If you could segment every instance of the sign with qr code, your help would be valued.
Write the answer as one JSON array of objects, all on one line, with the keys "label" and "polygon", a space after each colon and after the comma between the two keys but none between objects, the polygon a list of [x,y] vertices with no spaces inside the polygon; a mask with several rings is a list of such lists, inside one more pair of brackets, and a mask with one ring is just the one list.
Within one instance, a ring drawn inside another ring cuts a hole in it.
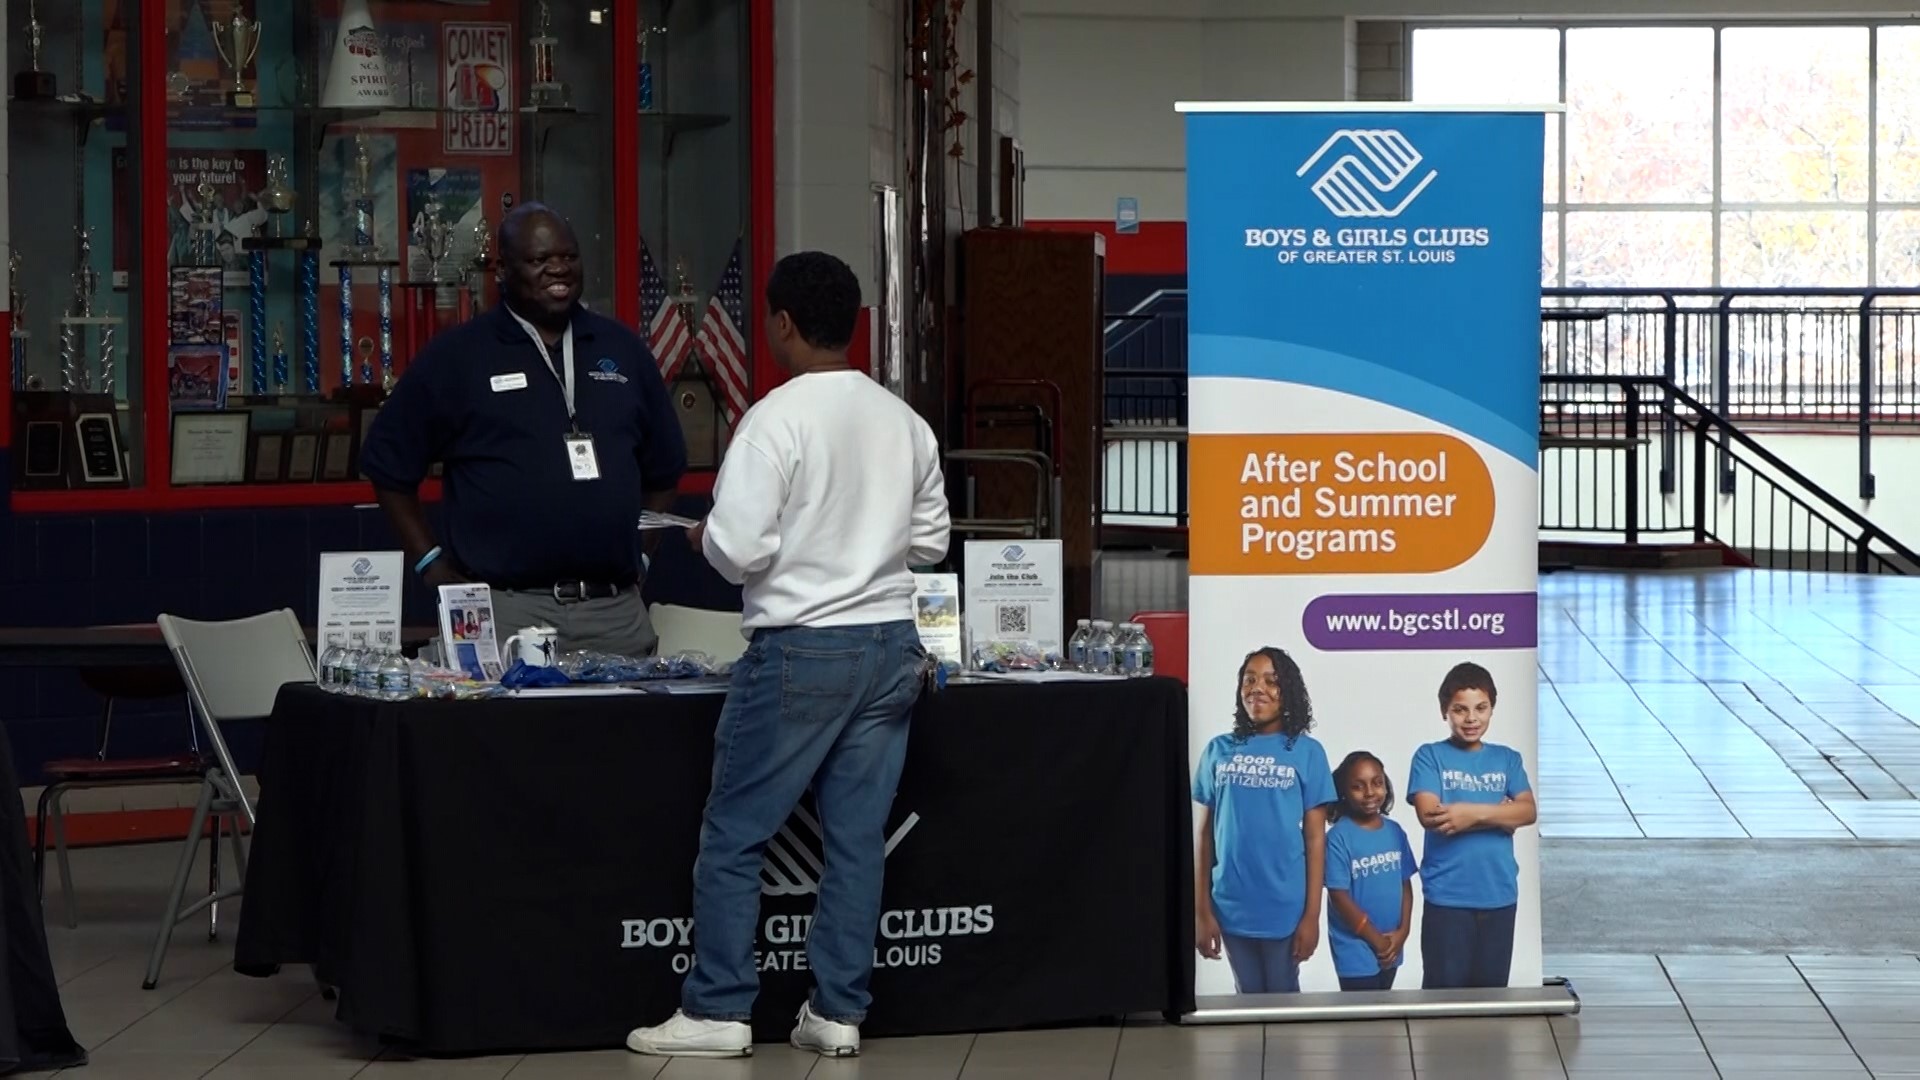
[{"label": "sign with qr code", "polygon": [[993,642],[1031,642],[1048,651],[1059,651],[1064,643],[1062,548],[1059,540],[1019,540],[969,541],[965,548],[965,619],[970,639],[976,645]]}]

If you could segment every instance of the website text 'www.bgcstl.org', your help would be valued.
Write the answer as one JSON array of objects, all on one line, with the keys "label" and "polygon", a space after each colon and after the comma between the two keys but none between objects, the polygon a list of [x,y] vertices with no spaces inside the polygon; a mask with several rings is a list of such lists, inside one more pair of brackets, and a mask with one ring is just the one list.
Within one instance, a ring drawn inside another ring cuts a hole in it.
[{"label": "website text 'www.bgcstl.org'", "polygon": [[1333,633],[1395,633],[1411,638],[1431,633],[1475,632],[1497,637],[1505,634],[1506,613],[1502,611],[1464,611],[1456,606],[1434,610],[1407,612],[1392,608],[1382,612],[1327,614],[1325,618],[1327,629]]}]

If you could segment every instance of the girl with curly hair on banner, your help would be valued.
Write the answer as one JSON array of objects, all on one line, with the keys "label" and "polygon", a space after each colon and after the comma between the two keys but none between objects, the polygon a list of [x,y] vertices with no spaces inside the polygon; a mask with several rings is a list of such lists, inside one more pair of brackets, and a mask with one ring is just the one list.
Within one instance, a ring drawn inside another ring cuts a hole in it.
[{"label": "girl with curly hair on banner", "polygon": [[1248,654],[1238,672],[1233,731],[1214,737],[1203,752],[1193,783],[1193,800],[1200,805],[1196,873],[1196,945],[1202,955],[1217,960],[1224,950],[1240,994],[1298,992],[1300,966],[1318,947],[1323,892],[1327,805],[1337,800],[1328,760],[1322,745],[1307,733],[1313,728],[1312,703],[1296,662],[1283,650],[1269,646]]}]

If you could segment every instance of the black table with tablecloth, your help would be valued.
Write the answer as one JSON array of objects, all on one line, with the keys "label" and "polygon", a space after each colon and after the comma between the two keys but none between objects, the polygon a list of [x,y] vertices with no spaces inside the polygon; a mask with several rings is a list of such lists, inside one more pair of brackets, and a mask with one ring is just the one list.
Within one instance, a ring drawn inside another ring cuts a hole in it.
[{"label": "black table with tablecloth", "polygon": [[[356,1028],[431,1054],[619,1046],[630,1028],[671,1014],[690,955],[691,878],[721,696],[667,694],[380,703],[293,685],[282,691],[269,726],[236,960],[240,972],[265,975],[284,964],[312,964],[339,992],[339,1018]],[[894,808],[869,1036],[1005,1029],[1192,1008],[1192,919],[1185,690],[1174,679],[955,686],[926,696],[914,720],[906,767]],[[783,1040],[808,985],[803,942],[821,858],[817,823],[804,806],[772,846],[763,876],[757,1039]]]}]

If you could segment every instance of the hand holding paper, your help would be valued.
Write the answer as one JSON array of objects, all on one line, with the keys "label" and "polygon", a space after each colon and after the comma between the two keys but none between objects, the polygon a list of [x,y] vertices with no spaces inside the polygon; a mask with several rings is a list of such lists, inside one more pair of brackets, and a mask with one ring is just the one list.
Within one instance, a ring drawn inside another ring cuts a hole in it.
[{"label": "hand holding paper", "polygon": [[699,524],[696,520],[672,514],[650,510],[643,510],[638,518],[637,529],[648,530],[672,528],[689,529]]}]

